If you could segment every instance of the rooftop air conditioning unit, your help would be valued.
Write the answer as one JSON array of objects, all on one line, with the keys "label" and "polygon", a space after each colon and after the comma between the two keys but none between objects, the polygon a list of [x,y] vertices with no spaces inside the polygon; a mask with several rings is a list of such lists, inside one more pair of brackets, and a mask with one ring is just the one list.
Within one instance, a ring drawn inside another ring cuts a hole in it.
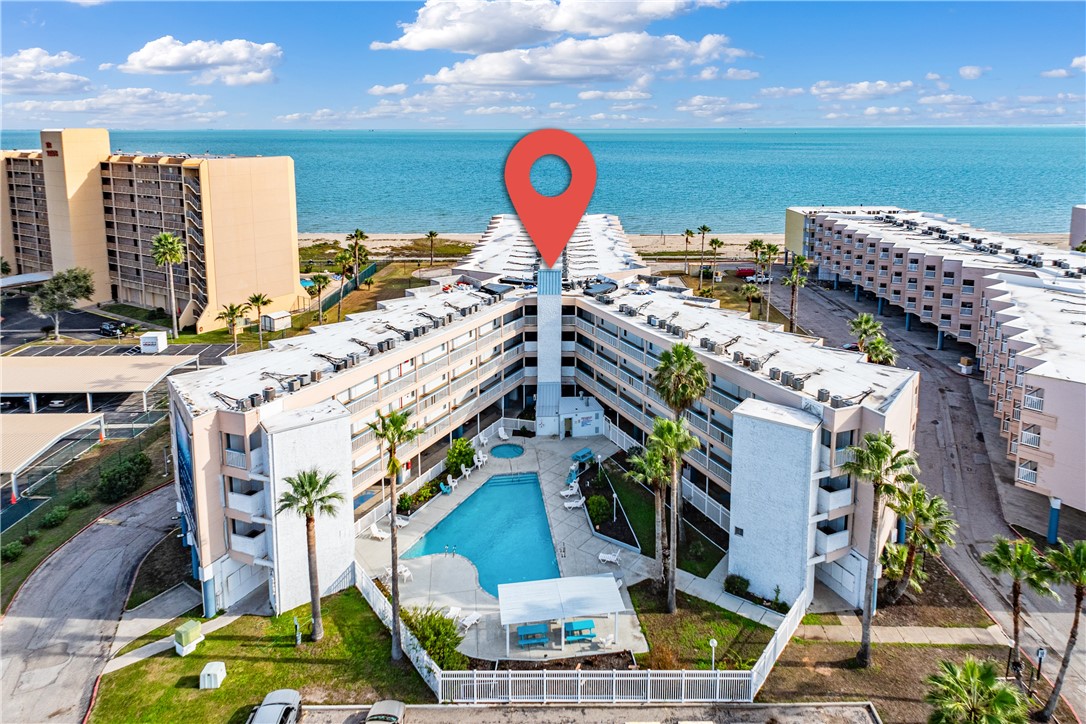
[{"label": "rooftop air conditioning unit", "polygon": [[726,350],[725,346],[721,343],[714,343],[712,347],[712,351],[716,354],[721,355],[726,354]]},{"label": "rooftop air conditioning unit", "polygon": [[253,393],[248,396],[249,405],[254,408],[258,407],[263,403],[263,396],[259,393]]},{"label": "rooftop air conditioning unit", "polygon": [[249,398],[242,398],[237,401],[236,406],[239,411],[246,411],[250,409],[251,405]]},{"label": "rooftop air conditioning unit", "polygon": [[647,323],[651,326],[656,326],[658,318],[654,315],[649,315],[647,318]]},{"label": "rooftop air conditioning unit", "polygon": [[710,349],[713,343],[711,339],[707,337],[702,337],[700,340],[700,345],[702,349]]},{"label": "rooftop air conditioning unit", "polygon": [[817,395],[817,400],[823,403],[829,401],[830,397],[830,391],[825,388],[819,388]]},{"label": "rooftop air conditioning unit", "polygon": [[677,326],[673,328],[672,333],[676,336],[681,338],[685,338],[686,334],[684,329]]},{"label": "rooftop air conditioning unit", "polygon": [[662,319],[657,319],[657,328],[661,329],[665,329],[668,325],[668,324],[667,320],[660,318]]},{"label": "rooftop air conditioning unit", "polygon": [[796,390],[803,390],[805,383],[804,378],[798,377],[793,379],[791,387]]},{"label": "rooftop air conditioning unit", "polygon": [[780,379],[781,371],[778,367],[772,367],[769,371],[769,375],[770,379],[775,381]]},{"label": "rooftop air conditioning unit", "polygon": [[453,321],[454,317],[453,313],[450,312],[445,314],[445,320],[446,324],[451,324]]},{"label": "rooftop air conditioning unit", "polygon": [[[321,370],[313,369],[310,374],[312,382],[319,382],[321,379]],[[333,372],[337,372],[341,371],[345,367],[344,363],[340,362],[333,362]]]},{"label": "rooftop air conditioning unit", "polygon": [[287,382],[288,391],[292,392],[296,392],[301,389],[301,380],[297,377],[293,377]]},{"label": "rooftop air conditioning unit", "polygon": [[843,399],[841,395],[833,395],[830,401],[831,407],[835,409],[839,408],[843,406]]},{"label": "rooftop air conditioning unit", "polygon": [[783,371],[781,375],[780,381],[783,386],[791,386],[794,378],[794,373],[790,371]]},{"label": "rooftop air conditioning unit", "polygon": [[310,374],[306,373],[302,373],[298,378],[301,386],[304,387],[309,385],[311,381]]},{"label": "rooftop air conditioning unit", "polygon": [[675,326],[674,324],[665,322],[664,328],[667,333],[671,334],[674,332]]},{"label": "rooftop air conditioning unit", "polygon": [[263,388],[262,394],[265,402],[269,402],[276,399],[276,391],[274,387],[270,386]]},{"label": "rooftop air conditioning unit", "polygon": [[762,365],[761,361],[757,359],[750,359],[749,362],[750,371],[755,372],[759,371]]},{"label": "rooftop air conditioning unit", "polygon": [[396,338],[389,338],[386,340],[386,350],[390,350],[395,348],[397,344]]},{"label": "rooftop air conditioning unit", "polygon": [[470,307],[464,307],[466,308],[461,308],[459,311],[461,317],[467,317],[472,311]]},{"label": "rooftop air conditioning unit", "polygon": [[733,362],[738,364],[742,363],[743,359],[743,354],[739,351],[735,351],[732,355]]},{"label": "rooftop air conditioning unit", "polygon": [[405,341],[412,341],[415,335],[413,331],[409,330],[405,330],[403,334]]}]

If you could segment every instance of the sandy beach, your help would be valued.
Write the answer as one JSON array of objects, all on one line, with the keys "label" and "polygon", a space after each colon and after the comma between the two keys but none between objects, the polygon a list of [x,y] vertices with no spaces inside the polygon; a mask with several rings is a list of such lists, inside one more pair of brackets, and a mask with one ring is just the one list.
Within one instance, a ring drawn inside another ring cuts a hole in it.
[{"label": "sandy beach", "polygon": [[[761,234],[748,233],[744,234],[709,234],[707,238],[718,238],[725,243],[717,259],[735,259],[750,256],[744,250],[747,243],[754,237],[784,247],[784,233]],[[682,252],[686,248],[682,234],[652,235],[629,234],[628,238],[635,249],[642,254],[653,254],[663,252]],[[372,233],[364,244],[377,256],[410,244],[412,240],[423,238],[425,234],[390,234]],[[1020,233],[1013,236],[1026,240],[1053,246],[1068,247],[1069,234],[1053,233]],[[298,233],[299,245],[306,246],[322,242],[337,242],[343,245],[347,232],[337,233]],[[470,234],[442,233],[441,239],[475,245],[479,240],[482,234]],[[699,235],[690,241],[689,249],[692,257],[700,254],[701,239]],[[706,244],[706,256],[711,253]]]}]

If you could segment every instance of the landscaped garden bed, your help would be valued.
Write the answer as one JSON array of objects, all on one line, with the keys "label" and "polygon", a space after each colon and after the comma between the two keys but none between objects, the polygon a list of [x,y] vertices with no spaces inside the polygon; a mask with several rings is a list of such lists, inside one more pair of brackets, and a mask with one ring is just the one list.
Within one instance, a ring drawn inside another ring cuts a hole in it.
[{"label": "landscaped garden bed", "polygon": [[643,550],[638,537],[634,533],[624,511],[621,500],[617,497],[610,481],[610,473],[605,470],[601,476],[599,466],[593,462],[580,477],[579,482],[582,495],[586,498],[586,508],[595,531],[604,536],[639,550]]},{"label": "landscaped garden bed", "polygon": [[879,605],[874,622],[877,626],[921,626],[985,628],[992,625],[993,621],[971,595],[948,570],[942,560],[929,557],[924,560],[924,570],[928,577],[921,593],[909,591],[894,605]]},{"label": "landscaped garden bed", "polygon": [[636,662],[630,651],[621,651],[602,654],[540,660],[503,660],[496,662],[489,660],[468,657],[469,669],[482,670],[511,670],[515,671],[536,670],[622,670],[636,668]]},{"label": "landscaped garden bed", "polygon": [[421,508],[436,496],[441,494],[440,486],[445,480],[444,470],[442,475],[421,486],[419,490],[412,494],[400,493],[398,497],[397,514],[409,516]]}]

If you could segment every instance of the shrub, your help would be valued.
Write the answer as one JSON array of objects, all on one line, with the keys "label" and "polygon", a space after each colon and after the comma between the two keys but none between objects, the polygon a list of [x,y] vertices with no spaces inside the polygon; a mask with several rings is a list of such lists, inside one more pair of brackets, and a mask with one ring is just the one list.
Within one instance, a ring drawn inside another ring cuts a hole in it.
[{"label": "shrub", "polygon": [[431,606],[424,608],[405,608],[402,613],[405,624],[437,665],[446,670],[462,670],[468,667],[467,657],[456,649],[464,637],[459,631],[457,622]]},{"label": "shrub", "polygon": [[746,595],[748,591],[750,583],[748,579],[742,576],[735,574],[731,574],[726,577],[724,584],[724,590],[731,594],[742,597]]},{"label": "shrub", "polygon": [[25,547],[20,541],[14,541],[0,547],[0,561],[9,562],[16,560],[25,551]]},{"label": "shrub", "polygon": [[603,495],[593,495],[587,499],[586,504],[589,514],[591,520],[594,525],[598,525],[603,522],[612,511],[612,505]]},{"label": "shrub", "polygon": [[475,450],[470,440],[463,438],[457,438],[451,445],[447,453],[446,462],[447,472],[455,478],[461,475],[465,467],[472,466],[474,462]]},{"label": "shrub", "polygon": [[397,506],[397,511],[401,513],[405,513],[409,512],[412,506],[412,495],[402,494],[398,497]]},{"label": "shrub", "polygon": [[70,508],[83,508],[87,506],[91,503],[91,495],[86,489],[80,489],[74,494],[69,501]]},{"label": "shrub", "polygon": [[706,554],[706,550],[703,542],[700,538],[696,538],[691,541],[688,547],[688,556],[696,560],[702,560]]},{"label": "shrub", "polygon": [[42,518],[40,525],[45,528],[54,528],[62,524],[69,514],[69,507],[62,505],[55,505]]},{"label": "shrub", "polygon": [[671,647],[666,644],[656,644],[650,651],[645,660],[646,668],[659,671],[676,670],[680,669],[678,657],[676,653]]},{"label": "shrub", "polygon": [[38,538],[41,532],[37,529],[28,529],[20,539],[24,546],[28,546],[34,543]]},{"label": "shrub", "polygon": [[119,462],[102,471],[98,488],[98,495],[104,502],[111,503],[120,501],[138,489],[151,470],[151,462],[148,456],[142,452],[137,452],[126,457]]}]

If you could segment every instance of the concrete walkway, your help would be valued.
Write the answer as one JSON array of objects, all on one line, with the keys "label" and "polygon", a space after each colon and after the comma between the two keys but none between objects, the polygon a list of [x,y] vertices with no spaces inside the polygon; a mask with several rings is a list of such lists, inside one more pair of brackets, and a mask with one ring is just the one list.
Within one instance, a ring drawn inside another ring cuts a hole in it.
[{"label": "concrete walkway", "polygon": [[[112,659],[107,663],[102,673],[107,674],[174,648],[174,639],[171,635]],[[209,621],[202,623],[201,627],[203,635],[209,634],[233,623],[244,614],[226,614]]]},{"label": "concrete walkway", "polygon": [[187,584],[180,583],[131,610],[123,613],[109,653],[110,657],[136,639],[170,622],[200,604],[202,600],[200,594]]},{"label": "concrete walkway", "polygon": [[[986,628],[896,626],[872,626],[872,639],[874,643],[930,644],[935,645],[992,645],[1006,647],[1010,643],[997,624]],[[850,616],[842,619],[842,625],[800,625],[797,630],[795,636],[808,640],[842,642],[860,642],[862,635],[862,628],[858,619]]]}]

